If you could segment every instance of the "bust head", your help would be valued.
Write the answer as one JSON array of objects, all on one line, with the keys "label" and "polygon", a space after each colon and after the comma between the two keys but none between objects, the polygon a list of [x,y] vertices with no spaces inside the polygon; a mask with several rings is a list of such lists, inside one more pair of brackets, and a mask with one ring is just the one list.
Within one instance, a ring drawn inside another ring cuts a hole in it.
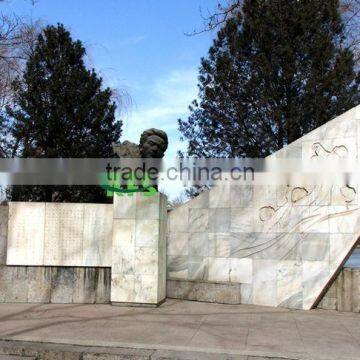
[{"label": "bust head", "polygon": [[143,158],[162,158],[168,146],[168,140],[167,135],[164,131],[152,128],[143,132],[140,139],[140,144],[139,144],[141,156]]}]

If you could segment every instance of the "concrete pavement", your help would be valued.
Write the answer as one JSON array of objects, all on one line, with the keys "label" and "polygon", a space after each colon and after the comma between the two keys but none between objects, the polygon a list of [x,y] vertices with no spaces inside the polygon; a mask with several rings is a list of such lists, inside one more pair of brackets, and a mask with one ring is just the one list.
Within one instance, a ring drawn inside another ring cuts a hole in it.
[{"label": "concrete pavement", "polygon": [[[168,300],[158,308],[129,308],[106,305],[18,304],[0,304],[0,340],[5,340],[79,345],[89,347],[95,346],[116,349],[124,348],[165,351],[184,355],[186,350],[194,355],[175,358],[198,359],[208,358],[215,359],[229,358],[268,357],[294,359],[344,359],[352,360],[360,358],[360,314],[320,310],[305,311],[243,305],[226,305],[173,300]],[[6,343],[11,346],[17,343]],[[169,359],[174,357],[162,357]]]}]

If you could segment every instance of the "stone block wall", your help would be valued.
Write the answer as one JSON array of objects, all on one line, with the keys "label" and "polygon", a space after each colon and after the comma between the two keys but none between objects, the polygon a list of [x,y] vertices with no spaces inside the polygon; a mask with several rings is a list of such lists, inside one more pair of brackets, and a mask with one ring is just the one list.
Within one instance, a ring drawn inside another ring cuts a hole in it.
[{"label": "stone block wall", "polygon": [[152,196],[147,196],[142,193],[138,193],[133,196],[114,196],[114,214],[112,248],[112,279],[111,302],[121,304],[136,304],[156,306],[166,298],[166,243],[167,199],[165,195],[158,193]]},{"label": "stone block wall", "polygon": [[3,293],[2,302],[31,302],[90,303],[111,301],[118,303],[156,305],[166,298],[166,241],[167,201],[165,196],[159,193],[151,196],[138,193],[133,196],[116,196],[113,205],[101,204],[11,202],[8,207],[0,208],[0,264],[9,265],[1,267],[0,276],[0,289]]},{"label": "stone block wall", "polygon": [[65,267],[22,266],[0,266],[0,303],[91,303],[110,303],[110,298],[111,268]]},{"label": "stone block wall", "polygon": [[[111,269],[104,267],[69,267],[22,266],[6,266],[8,235],[9,206],[0,206],[0,303],[110,303],[110,295]],[[33,204],[30,204],[30,214],[26,211],[18,217],[33,215],[26,219],[30,223],[37,224],[33,209]],[[31,254],[41,251],[42,247],[40,249],[34,248]],[[12,209],[12,214],[14,217],[14,209]],[[14,224],[14,220],[9,224]],[[29,258],[27,261],[32,262]]]},{"label": "stone block wall", "polygon": [[[168,218],[167,263],[167,276],[169,281],[201,282],[219,284],[239,284],[242,303],[262,305],[309,309],[317,303],[323,291],[342,265],[343,261],[356,245],[360,230],[360,212],[358,194],[358,185],[349,179],[343,186],[329,186],[300,184],[296,186],[276,185],[240,185],[234,184],[216,187],[170,212]],[[272,155],[273,159],[287,158],[305,160],[330,158],[339,159],[358,159],[360,143],[360,106],[340,116]]]},{"label": "stone block wall", "polygon": [[360,312],[360,268],[344,268],[339,274],[320,302],[317,307],[322,309],[343,311],[350,312]]},{"label": "stone block wall", "polygon": [[221,283],[215,283],[200,281],[172,280],[167,280],[167,297],[170,298],[195,301],[228,304],[241,304],[241,284]]}]

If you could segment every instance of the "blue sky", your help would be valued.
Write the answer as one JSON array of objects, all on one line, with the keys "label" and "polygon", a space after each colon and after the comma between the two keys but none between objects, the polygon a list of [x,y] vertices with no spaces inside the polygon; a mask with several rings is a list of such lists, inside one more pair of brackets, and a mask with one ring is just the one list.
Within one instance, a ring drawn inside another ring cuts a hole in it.
[{"label": "blue sky", "polygon": [[203,25],[200,10],[204,12],[215,8],[216,0],[61,0],[37,0],[33,7],[30,0],[8,0],[0,5],[1,11],[7,13],[14,13],[34,20],[41,19],[44,24],[55,24],[60,21],[70,30],[74,38],[82,40],[88,51],[88,64],[96,69],[104,78],[106,85],[126,91],[129,95],[132,103],[120,116],[124,122],[122,140],[128,139],[137,142],[142,131],[152,126],[163,129],[168,132],[170,142],[167,157],[173,159],[178,149],[184,148],[185,144],[179,141],[180,135],[177,130],[177,118],[185,118],[188,114],[188,106],[197,94],[197,75],[201,57],[206,55],[215,33],[207,33],[191,37],[185,36],[184,33],[197,29],[201,29]]}]

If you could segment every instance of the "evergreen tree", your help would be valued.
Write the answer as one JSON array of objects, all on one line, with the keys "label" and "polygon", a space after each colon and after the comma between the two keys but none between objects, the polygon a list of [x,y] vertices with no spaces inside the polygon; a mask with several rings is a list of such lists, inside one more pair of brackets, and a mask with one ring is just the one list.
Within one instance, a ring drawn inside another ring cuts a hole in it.
[{"label": "evergreen tree", "polygon": [[[108,88],[103,89],[102,80],[96,73],[94,69],[88,70],[84,63],[85,50],[81,42],[72,40],[70,33],[62,25],[46,27],[39,36],[36,48],[28,60],[22,81],[15,82],[15,106],[7,110],[13,121],[12,134],[19,148],[18,155],[22,157],[69,158],[100,158],[113,156],[112,147],[112,142],[117,141],[121,133],[121,122],[115,120],[115,114],[116,106],[112,99],[112,91]],[[99,187],[66,187],[38,186],[32,187],[16,187],[9,193],[12,200],[60,201],[106,201],[105,192]]]},{"label": "evergreen tree", "polygon": [[179,127],[183,137],[189,141],[188,154],[195,156],[264,157],[298,138],[359,103],[359,75],[354,68],[354,59],[352,51],[347,47],[338,0],[245,0],[241,11],[229,18],[220,30],[209,51],[208,57],[201,60],[199,80],[199,101],[195,100],[190,107],[190,117],[186,120],[179,120]]}]

